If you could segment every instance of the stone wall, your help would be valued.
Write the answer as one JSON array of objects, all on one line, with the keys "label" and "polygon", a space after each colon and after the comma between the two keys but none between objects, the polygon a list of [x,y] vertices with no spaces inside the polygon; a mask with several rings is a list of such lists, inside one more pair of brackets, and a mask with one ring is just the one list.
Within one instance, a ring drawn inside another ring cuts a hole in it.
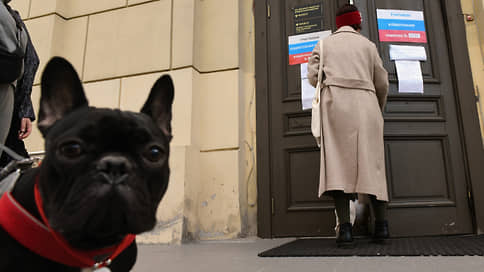
[{"label": "stone wall", "polygon": [[[179,243],[185,239],[227,239],[256,234],[255,150],[254,51],[253,32],[252,1],[246,0],[102,0],[12,0],[11,5],[21,13],[29,30],[35,47],[41,59],[41,64],[35,82],[32,98],[37,112],[40,93],[40,75],[47,61],[53,56],[63,56],[73,64],[82,79],[90,105],[137,111],[141,108],[153,83],[161,74],[171,74],[175,85],[175,95],[170,165],[172,172],[168,191],[158,210],[159,223],[153,231],[138,237],[139,241],[149,243]],[[36,128],[26,142],[30,152],[43,151],[43,140]]]}]

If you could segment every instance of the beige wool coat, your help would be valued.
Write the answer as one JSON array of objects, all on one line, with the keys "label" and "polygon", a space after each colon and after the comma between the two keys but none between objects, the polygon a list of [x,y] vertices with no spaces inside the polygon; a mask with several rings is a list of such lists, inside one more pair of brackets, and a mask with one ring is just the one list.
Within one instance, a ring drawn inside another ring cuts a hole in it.
[{"label": "beige wool coat", "polygon": [[321,121],[321,155],[319,197],[327,191],[341,190],[347,193],[358,193],[375,195],[378,200],[388,201],[388,196],[385,169],[383,133],[383,119],[381,111],[385,105],[388,91],[388,79],[387,72],[384,68],[376,47],[373,43],[349,26],[343,26],[323,41],[323,51],[321,54],[319,43],[314,49],[308,65],[308,79],[315,88],[317,81],[321,55],[324,73],[320,99]]}]

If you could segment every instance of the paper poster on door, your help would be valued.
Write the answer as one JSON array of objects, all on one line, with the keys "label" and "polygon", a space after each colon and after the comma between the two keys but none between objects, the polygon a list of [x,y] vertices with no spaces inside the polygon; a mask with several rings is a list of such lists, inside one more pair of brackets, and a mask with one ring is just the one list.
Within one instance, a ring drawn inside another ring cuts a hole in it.
[{"label": "paper poster on door", "polygon": [[316,89],[312,86],[311,86],[307,77],[307,71],[308,63],[302,63],[301,66],[301,93],[302,109],[304,110],[311,109],[312,107],[312,100],[314,96]]},{"label": "paper poster on door", "polygon": [[389,45],[390,55],[390,59],[395,61],[398,81],[398,89],[399,93],[424,93],[424,87],[420,61],[427,61],[427,55],[424,46],[413,46]]},{"label": "paper poster on door", "polygon": [[395,61],[397,73],[398,81],[398,89],[399,93],[423,93],[424,88],[423,84],[423,80],[420,63],[419,61],[402,60]]},{"label": "paper poster on door", "polygon": [[315,32],[304,34],[289,36],[288,38],[289,60],[289,65],[295,65],[303,63],[307,63],[311,55],[312,51],[316,45],[319,40],[324,38],[330,35],[332,31],[323,31]]},{"label": "paper poster on door", "polygon": [[425,26],[424,15],[423,11],[398,10],[388,9],[377,9],[377,15],[379,34],[379,38],[381,42],[398,42],[421,43],[427,43],[427,39]]},{"label": "paper poster on door", "polygon": [[425,61],[427,60],[427,56],[426,52],[425,47],[421,46],[416,46],[396,45],[392,45],[392,43],[389,47],[390,59],[393,60],[412,60]]}]

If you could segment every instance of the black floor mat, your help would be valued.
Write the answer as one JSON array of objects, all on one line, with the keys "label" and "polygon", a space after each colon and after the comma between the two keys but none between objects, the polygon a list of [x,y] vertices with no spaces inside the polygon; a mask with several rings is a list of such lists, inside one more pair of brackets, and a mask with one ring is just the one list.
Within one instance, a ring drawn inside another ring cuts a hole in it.
[{"label": "black floor mat", "polygon": [[357,239],[354,248],[339,248],[336,246],[335,239],[316,238],[304,239],[299,239],[260,253],[258,256],[263,257],[297,257],[338,256],[477,256],[484,256],[484,235],[476,236],[474,235],[470,236],[447,236],[429,237],[399,238],[389,239],[383,244],[372,243],[370,239]]}]

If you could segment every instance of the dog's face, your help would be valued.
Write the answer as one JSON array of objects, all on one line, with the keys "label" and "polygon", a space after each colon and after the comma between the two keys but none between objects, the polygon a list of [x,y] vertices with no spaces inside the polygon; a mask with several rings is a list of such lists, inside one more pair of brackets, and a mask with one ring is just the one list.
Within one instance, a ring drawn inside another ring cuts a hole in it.
[{"label": "dog's face", "polygon": [[152,229],[156,222],[156,210],[168,186],[169,172],[168,161],[171,136],[171,109],[174,95],[173,85],[169,76],[163,76],[155,83],[147,100],[140,113],[89,107],[80,80],[71,65],[63,58],[54,58],[47,65],[42,76],[41,86],[42,90],[39,114],[39,128],[45,139],[46,154],[42,163],[39,176],[39,188],[43,200],[45,213],[52,228],[58,232],[73,246],[79,248],[95,248],[119,242],[127,233],[137,234]]}]

